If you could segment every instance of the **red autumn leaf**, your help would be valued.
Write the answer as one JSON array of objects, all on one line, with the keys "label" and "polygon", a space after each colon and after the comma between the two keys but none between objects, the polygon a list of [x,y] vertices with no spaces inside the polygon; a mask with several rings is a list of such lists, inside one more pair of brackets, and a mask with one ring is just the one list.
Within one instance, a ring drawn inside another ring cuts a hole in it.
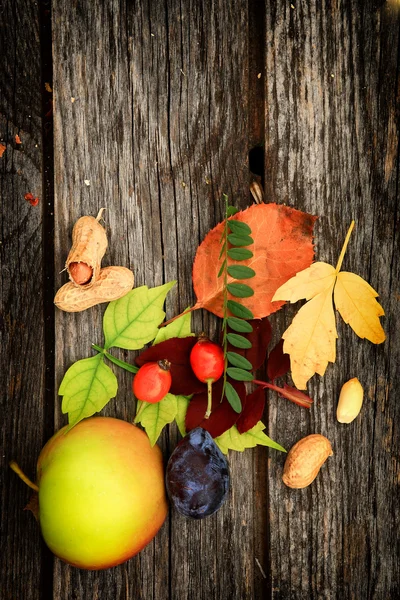
[{"label": "red autumn leaf", "polygon": [[273,381],[273,380],[286,374],[290,369],[290,356],[283,352],[283,341],[285,340],[281,339],[272,350],[268,356],[267,369],[267,375],[269,379]]},{"label": "red autumn leaf", "polygon": [[[266,358],[267,349],[271,339],[272,333],[272,328],[267,318],[248,321],[253,327],[252,333],[241,333],[240,335],[248,339],[251,343],[252,347],[248,349],[241,349],[228,344],[228,351],[235,352],[245,357],[253,365],[253,371],[259,369],[264,362]],[[228,333],[233,331],[228,328]]]},{"label": "red autumn leaf", "polygon": [[[271,203],[255,205],[234,215],[233,219],[247,223],[251,227],[254,243],[246,247],[254,253],[252,258],[239,263],[229,258],[227,264],[238,264],[248,266],[255,270],[256,275],[248,281],[255,294],[248,298],[241,299],[241,303],[253,312],[254,318],[262,318],[278,310],[285,302],[272,302],[272,298],[278,288],[298,272],[310,266],[313,260],[314,252],[312,240],[313,228],[316,217],[288,207]],[[219,258],[221,247],[220,241],[223,230],[223,223],[219,223],[206,237],[197,250],[193,268],[193,285],[197,298],[197,302],[194,308],[204,308],[220,317],[223,317],[223,277],[218,277],[223,258]],[[228,283],[234,280],[228,276]]]},{"label": "red autumn leaf", "polygon": [[21,145],[22,143],[19,135],[17,133],[15,136],[15,141],[17,145]]},{"label": "red autumn leaf", "polygon": [[6,149],[6,145],[1,143],[0,144],[0,158],[2,157]]},{"label": "red autumn leaf", "polygon": [[[204,417],[207,407],[207,392],[196,394],[190,400],[185,419],[185,425],[187,432],[197,427],[201,427],[209,432],[214,438],[217,437],[232,427],[238,419],[239,414],[234,411],[225,397],[221,402],[223,382],[222,378],[212,385],[212,411],[210,416],[207,420]],[[229,380],[237,392],[241,400],[243,409],[246,404],[246,396],[245,385],[241,382]]]},{"label": "red autumn leaf", "polygon": [[197,340],[197,338],[191,336],[183,338],[172,338],[151,347],[142,352],[136,359],[136,363],[139,367],[147,362],[151,362],[166,359],[171,363],[171,368],[172,383],[170,391],[173,394],[177,394],[188,395],[201,392],[207,387],[195,377],[190,365],[190,352]]},{"label": "red autumn leaf", "polygon": [[241,434],[246,432],[256,425],[261,419],[264,411],[265,403],[265,392],[262,387],[258,387],[254,392],[247,396],[245,406],[237,421],[236,425],[238,430]]}]

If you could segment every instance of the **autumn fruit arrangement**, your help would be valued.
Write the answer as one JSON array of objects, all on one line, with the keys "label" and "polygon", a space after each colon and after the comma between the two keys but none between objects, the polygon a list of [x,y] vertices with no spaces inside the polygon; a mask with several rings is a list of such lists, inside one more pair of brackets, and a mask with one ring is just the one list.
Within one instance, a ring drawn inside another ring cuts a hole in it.
[{"label": "autumn fruit arrangement", "polygon": [[[133,274],[123,267],[100,267],[108,240],[98,218],[81,217],[73,229],[73,246],[65,263],[70,279],[56,294],[55,305],[71,313],[108,301],[103,317],[103,343],[90,346],[95,355],[77,361],[67,369],[59,389],[63,413],[68,414],[68,425],[54,435],[39,455],[36,484],[30,481],[13,462],[11,466],[36,492],[31,505],[39,521],[44,539],[54,553],[68,563],[86,569],[100,569],[119,564],[139,552],[157,533],[167,515],[167,496],[178,514],[199,520],[215,513],[225,502],[231,485],[227,453],[263,445],[282,452],[287,451],[267,435],[262,421],[267,389],[307,410],[313,403],[305,391],[308,380],[316,373],[324,375],[329,362],[335,362],[337,334],[334,307],[359,336],[379,345],[386,338],[379,320],[384,313],[374,289],[358,275],[340,270],[354,224],[350,226],[336,268],[324,262],[314,262],[313,233],[315,217],[280,204],[258,204],[240,212],[230,206],[225,195],[225,219],[209,232],[197,251],[193,266],[193,282],[196,304],[165,323],[164,302],[175,281],[149,289],[146,285],[133,289]],[[288,488],[300,489],[310,485],[333,450],[328,439],[317,432],[297,441],[288,454],[281,479]],[[95,415],[118,393],[118,379],[108,363],[132,373],[132,391],[137,403],[134,424]],[[361,410],[364,390],[356,377],[344,384],[336,411],[339,423],[351,423]],[[268,317],[289,301],[293,303],[305,298],[305,302],[278,343],[269,351],[273,331]],[[191,330],[191,312],[205,308],[221,319],[220,339],[212,340]],[[175,421],[182,437],[164,469],[157,441],[164,427]],[[130,362],[123,361],[112,352],[116,348],[137,352]],[[294,385],[277,385],[276,380],[290,372]],[[264,365],[267,381],[258,379],[256,372]]]}]

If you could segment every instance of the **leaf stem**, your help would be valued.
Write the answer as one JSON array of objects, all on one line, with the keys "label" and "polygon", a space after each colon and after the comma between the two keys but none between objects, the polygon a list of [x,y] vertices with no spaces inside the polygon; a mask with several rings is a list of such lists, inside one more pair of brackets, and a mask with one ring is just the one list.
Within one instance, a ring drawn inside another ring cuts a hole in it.
[{"label": "leaf stem", "polygon": [[201,305],[197,302],[194,306],[187,309],[181,313],[164,322],[159,325],[159,329],[173,322],[179,318],[191,312],[200,308],[201,308]]},{"label": "leaf stem", "polygon": [[115,357],[110,354],[103,348],[95,344],[92,344],[92,348],[98,352],[103,354],[106,358],[116,365],[131,373],[135,374],[138,372],[139,368]]},{"label": "leaf stem", "polygon": [[228,365],[227,350],[228,346],[227,331],[227,313],[228,291],[227,285],[228,275],[227,267],[228,253],[228,196],[224,193],[225,203],[225,214],[224,237],[225,256],[224,257],[225,264],[223,286],[223,342],[224,364],[223,381],[221,401],[224,399],[227,377],[227,369]]},{"label": "leaf stem", "polygon": [[267,382],[256,380],[254,380],[251,382],[264,388],[268,388],[275,391],[282,396],[296,404],[304,408],[311,408],[312,403],[313,401],[306,396],[307,395],[300,392],[298,393],[301,394],[301,397],[296,397],[292,394],[289,393],[286,389]]},{"label": "leaf stem", "polygon": [[19,476],[22,481],[32,489],[37,492],[39,491],[39,487],[28,478],[23,472],[19,466],[15,461],[11,461],[9,464],[10,468]]},{"label": "leaf stem", "polygon": [[347,248],[351,234],[355,224],[355,221],[353,220],[348,230],[338,261],[336,267],[336,273],[340,273],[339,272],[341,268],[342,264]]},{"label": "leaf stem", "polygon": [[139,420],[140,415],[141,415],[146,407],[147,403],[143,401],[138,400],[137,403],[137,410],[136,415],[134,421],[134,423],[137,423]]}]

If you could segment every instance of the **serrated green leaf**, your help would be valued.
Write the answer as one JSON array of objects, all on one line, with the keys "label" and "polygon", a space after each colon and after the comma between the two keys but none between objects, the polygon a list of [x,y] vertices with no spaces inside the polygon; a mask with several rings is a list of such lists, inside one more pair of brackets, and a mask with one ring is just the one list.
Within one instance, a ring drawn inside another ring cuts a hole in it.
[{"label": "serrated green leaf", "polygon": [[240,333],[249,333],[253,331],[253,328],[251,324],[246,321],[245,320],[234,317],[228,317],[227,322],[228,325],[231,329]]},{"label": "serrated green leaf", "polygon": [[248,371],[241,368],[233,367],[228,367],[227,370],[227,375],[233,379],[239,381],[253,381],[254,377],[253,374]]},{"label": "serrated green leaf", "polygon": [[229,449],[242,452],[247,448],[251,448],[260,445],[267,446],[283,452],[287,452],[282,446],[275,442],[264,433],[265,426],[260,420],[252,429],[242,434],[240,434],[235,425],[220,436],[214,440],[224,454],[227,454]]},{"label": "serrated green leaf", "polygon": [[217,276],[219,278],[223,273],[227,263],[227,261],[225,258],[221,266]]},{"label": "serrated green leaf", "polygon": [[148,404],[142,411],[137,421],[144,427],[150,440],[151,446],[154,446],[157,441],[164,426],[172,422],[175,418],[177,413],[178,405],[176,396],[172,394],[167,394],[159,403],[146,403]]},{"label": "serrated green leaf", "polygon": [[228,333],[227,336],[226,336],[230,344],[238,348],[245,349],[251,348],[252,346],[251,342],[246,338],[240,335],[236,334]]},{"label": "serrated green leaf", "polygon": [[234,220],[229,220],[228,222],[228,226],[231,232],[240,235],[251,235],[252,231],[250,227],[245,222]]},{"label": "serrated green leaf", "polygon": [[228,253],[228,256],[234,260],[238,261],[247,260],[253,257],[253,253],[249,250],[244,248],[230,248],[227,253]]},{"label": "serrated green leaf", "polygon": [[84,418],[89,417],[103,409],[110,399],[116,396],[118,385],[116,377],[112,371],[104,362],[102,353],[95,356],[75,362],[67,371],[62,381],[58,392],[60,396],[63,396],[62,405],[62,413],[67,413],[70,427],[75,425]]},{"label": "serrated green leaf", "polygon": [[[191,331],[191,312],[184,313],[174,321],[164,327],[159,328],[155,339],[152,345],[155,345],[162,342],[175,337],[180,338],[190,337],[189,336],[193,337],[195,335]],[[185,309],[189,311],[189,308]]]},{"label": "serrated green leaf", "polygon": [[227,270],[229,275],[234,278],[240,280],[245,279],[249,279],[255,276],[256,275],[255,271],[251,268],[244,265],[230,265]]},{"label": "serrated green leaf", "polygon": [[188,407],[190,401],[190,397],[180,395],[176,395],[177,403],[177,412],[175,418],[180,433],[183,438],[186,434],[185,419]]},{"label": "serrated green leaf", "polygon": [[143,286],[133,290],[118,300],[109,303],[103,318],[103,326],[105,337],[105,350],[114,346],[131,350],[140,349],[155,338],[158,332],[158,327],[165,317],[165,313],[162,309],[167,293],[177,283],[173,281],[158,287],[150,288]]},{"label": "serrated green leaf", "polygon": [[241,355],[235,352],[230,351],[226,353],[226,356],[230,364],[241,369],[253,370],[253,367],[251,363],[251,362]]},{"label": "serrated green leaf", "polygon": [[226,382],[225,385],[225,395],[229,403],[235,412],[240,413],[242,409],[241,401],[239,396],[235,389],[230,382]]},{"label": "serrated green leaf", "polygon": [[243,319],[251,319],[253,318],[253,314],[250,310],[239,303],[233,300],[228,300],[227,302],[227,306],[230,311],[231,312],[236,316]]},{"label": "serrated green leaf", "polygon": [[230,294],[236,297],[243,298],[245,298],[250,297],[254,295],[254,292],[252,288],[247,285],[239,283],[231,283],[227,285],[227,288]]},{"label": "serrated green leaf", "polygon": [[250,245],[254,243],[254,239],[250,237],[251,236],[234,234],[233,233],[228,235],[228,241],[234,246],[240,246],[238,247],[246,246]]},{"label": "serrated green leaf", "polygon": [[226,211],[227,215],[228,218],[234,215],[238,212],[238,209],[232,206],[228,206]]}]

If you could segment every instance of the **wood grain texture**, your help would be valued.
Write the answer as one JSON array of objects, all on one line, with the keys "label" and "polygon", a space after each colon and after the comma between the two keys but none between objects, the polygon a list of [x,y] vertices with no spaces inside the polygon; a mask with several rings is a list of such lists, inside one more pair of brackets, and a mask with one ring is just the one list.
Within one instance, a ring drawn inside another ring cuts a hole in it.
[{"label": "wood grain texture", "polygon": [[[289,490],[281,481],[284,456],[270,457],[270,513],[272,598],[395,598],[398,593],[399,571],[398,509],[399,499],[399,405],[395,396],[399,384],[398,303],[399,298],[398,177],[398,86],[399,7],[397,2],[299,2],[283,6],[278,2],[266,2],[266,103],[265,174],[267,199],[286,203],[320,216],[316,229],[316,254],[318,259],[335,263],[348,226],[354,217],[356,224],[343,267],[364,277],[377,289],[386,312],[384,323],[388,341],[377,347],[359,338],[338,318],[337,362],[329,366],[324,378],[315,377],[308,387],[316,403],[310,413],[279,400],[269,399],[269,434],[289,448],[301,437],[313,432],[325,434],[333,444],[334,456],[328,459],[315,483],[305,490]],[[337,401],[342,383],[355,375],[359,378],[365,390],[365,403],[360,417],[351,425],[340,425],[335,418]],[[276,317],[282,333],[298,307],[292,307]]]},{"label": "wood grain texture", "polygon": [[[6,149],[0,161],[1,230],[0,249],[1,278],[0,283],[0,327],[1,449],[0,489],[1,493],[1,554],[0,597],[5,600],[20,598],[30,600],[42,598],[47,586],[47,563],[51,568],[52,556],[41,541],[39,528],[31,513],[23,510],[31,495],[31,491],[8,467],[8,462],[15,459],[31,478],[35,479],[36,459],[48,434],[45,395],[44,275],[42,226],[44,212],[42,157],[42,92],[39,29],[39,9],[37,4],[20,0],[2,3],[0,11],[0,82],[0,142]],[[39,198],[39,204],[33,208],[23,197],[28,192]],[[16,135],[20,137],[21,145],[16,142]]]},{"label": "wood grain texture", "polygon": [[[61,270],[69,247],[72,225],[81,214],[94,214],[105,205],[110,247],[103,264],[120,264],[133,268],[137,285],[154,286],[175,278],[179,281],[167,300],[167,317],[176,314],[194,302],[191,280],[191,266],[197,246],[211,227],[221,220],[223,191],[240,207],[248,203],[248,123],[247,119],[248,55],[247,2],[138,2],[134,3],[94,2],[85,5],[56,0],[53,6],[55,130],[56,270]],[[232,488],[229,503],[215,516],[203,522],[191,522],[172,513],[155,540],[137,557],[122,566],[103,573],[83,573],[57,562],[54,575],[54,598],[85,598],[90,589],[96,598],[182,598],[252,597],[254,584],[252,462],[251,452],[231,458]],[[101,341],[101,317],[104,306],[76,315],[57,314],[57,384],[72,361],[90,355],[90,342]],[[120,388],[117,399],[108,406],[107,413],[126,418],[133,416],[130,378],[118,372]],[[207,314],[193,315],[194,329],[215,334],[216,320]],[[166,458],[175,446],[179,435],[173,426],[163,434],[161,443]],[[56,397],[57,427],[66,421],[59,413],[60,400]],[[260,513],[255,520],[265,520]],[[62,274],[56,283],[65,281]]]}]

